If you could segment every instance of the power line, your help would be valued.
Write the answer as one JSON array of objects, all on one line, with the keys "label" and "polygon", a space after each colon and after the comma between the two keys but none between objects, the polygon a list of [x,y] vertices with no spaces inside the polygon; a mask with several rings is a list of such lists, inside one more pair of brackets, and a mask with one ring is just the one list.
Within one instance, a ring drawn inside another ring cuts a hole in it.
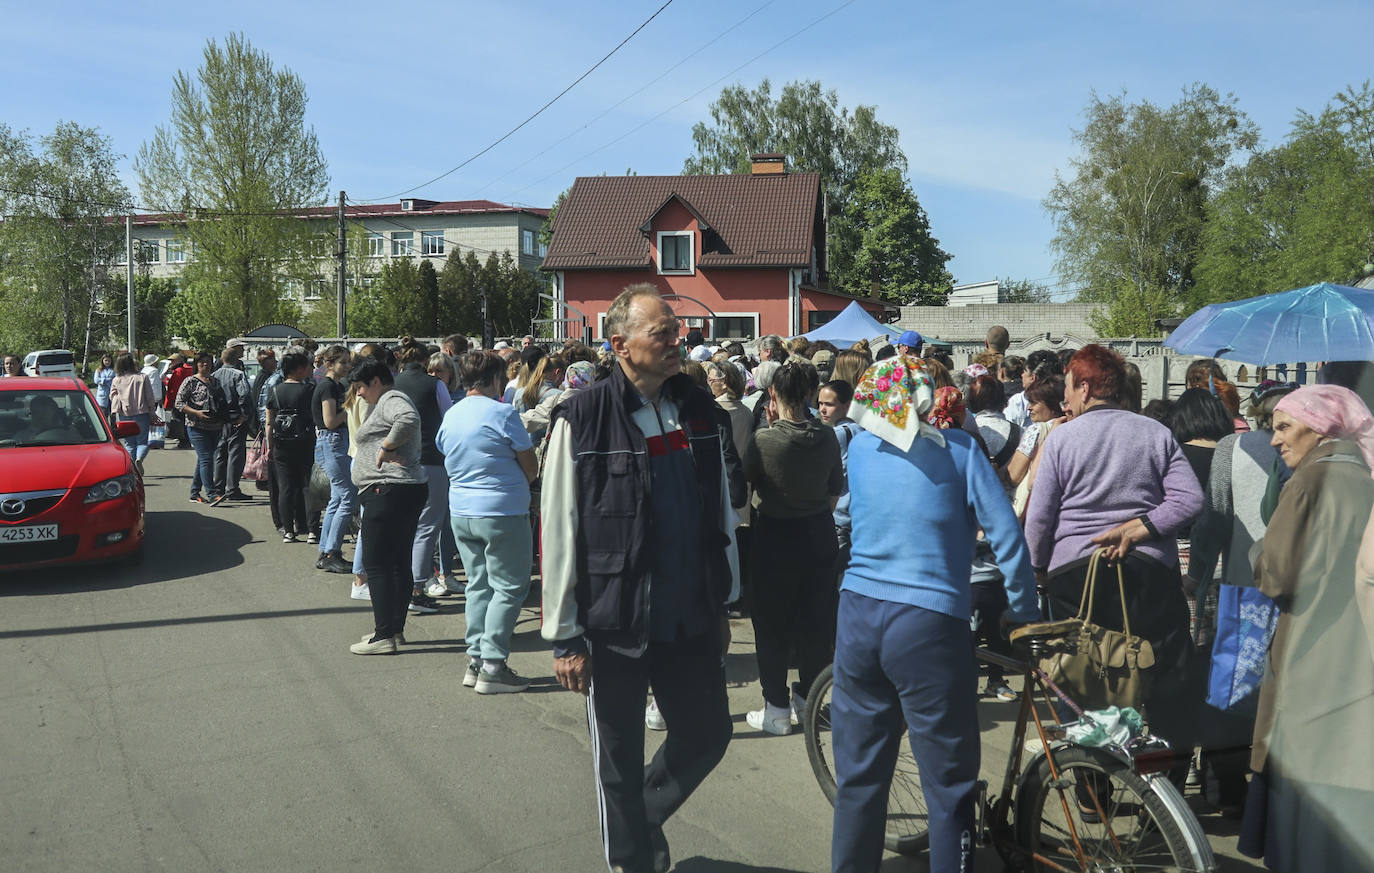
[{"label": "power line", "polygon": [[499,138],[457,165],[432,179],[398,193],[375,198],[364,198],[364,202],[377,202],[402,196],[441,180],[485,154],[507,139],[541,114],[582,81],[631,40],[664,11],[674,0],[667,0],[661,6],[609,52],[556,95],[537,110]]},{"label": "power line", "polygon": [[667,69],[662,73],[585,123],[580,127],[555,141],[543,150],[508,170],[502,175],[485,184],[477,191],[479,195],[487,191],[497,183],[507,178],[513,173],[532,163],[573,137],[579,134],[627,102],[650,88],[692,59],[750,20],[766,8],[773,4],[776,0],[768,0]]},{"label": "power line", "polygon": [[591,156],[625,139],[734,75],[741,70],[856,2],[856,0],[846,0],[841,4],[790,34],[712,82],[648,119],[620,136],[577,158],[555,171],[516,190],[515,194],[520,193],[566,171],[573,166]]}]

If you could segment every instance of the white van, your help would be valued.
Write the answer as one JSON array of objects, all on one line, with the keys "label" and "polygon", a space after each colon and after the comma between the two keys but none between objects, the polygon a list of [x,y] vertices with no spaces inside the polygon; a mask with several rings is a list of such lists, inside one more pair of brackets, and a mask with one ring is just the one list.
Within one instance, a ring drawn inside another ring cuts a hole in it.
[{"label": "white van", "polygon": [[74,355],[72,351],[53,349],[30,352],[25,358],[22,366],[23,372],[30,376],[75,376]]}]

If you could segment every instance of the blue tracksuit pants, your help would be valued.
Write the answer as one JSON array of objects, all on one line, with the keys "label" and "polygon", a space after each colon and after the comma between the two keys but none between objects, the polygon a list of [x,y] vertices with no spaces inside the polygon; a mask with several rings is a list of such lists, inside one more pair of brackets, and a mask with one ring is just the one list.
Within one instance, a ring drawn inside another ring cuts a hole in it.
[{"label": "blue tracksuit pants", "polygon": [[831,709],[836,785],[831,869],[836,873],[875,873],[881,864],[887,800],[905,718],[929,813],[931,872],[972,871],[974,809],[980,762],[980,746],[976,702],[977,671],[966,620],[905,604],[879,600],[844,590],[840,597]]}]

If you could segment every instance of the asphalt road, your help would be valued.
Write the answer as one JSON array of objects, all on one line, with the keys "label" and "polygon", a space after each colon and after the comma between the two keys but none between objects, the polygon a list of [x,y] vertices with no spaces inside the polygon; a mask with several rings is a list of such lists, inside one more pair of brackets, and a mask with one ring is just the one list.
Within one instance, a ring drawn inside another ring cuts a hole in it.
[{"label": "asphalt road", "polygon": [[[537,683],[527,694],[483,696],[463,687],[463,617],[458,602],[437,615],[410,618],[403,655],[355,657],[347,646],[372,628],[369,605],[348,598],[349,578],[313,570],[314,547],[281,544],[272,527],[264,493],[250,503],[206,507],[187,503],[192,451],[153,451],[147,462],[149,549],[141,569],[86,568],[0,577],[0,869],[7,871],[314,871],[435,870],[494,873],[603,871],[583,698],[557,688],[535,608],[527,608],[518,627],[511,664]],[[743,713],[760,705],[748,622],[737,622],[727,665],[736,734],[724,761],[665,829],[681,873],[819,873],[829,868],[830,809],[811,775],[801,735],[779,738],[752,732]],[[987,774],[1002,767],[1013,704],[981,703]],[[925,860],[889,856],[883,873],[926,870]],[[979,854],[979,871],[1002,869],[990,848]],[[1217,835],[1217,851],[1233,854],[1234,836]],[[1208,829],[1234,833],[1234,827],[1209,817]],[[1225,870],[1260,869],[1228,860]]]}]

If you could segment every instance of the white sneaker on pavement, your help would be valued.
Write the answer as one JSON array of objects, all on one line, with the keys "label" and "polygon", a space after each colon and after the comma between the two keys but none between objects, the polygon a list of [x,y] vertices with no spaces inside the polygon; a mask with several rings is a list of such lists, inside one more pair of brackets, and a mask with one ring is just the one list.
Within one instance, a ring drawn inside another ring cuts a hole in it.
[{"label": "white sneaker on pavement", "polygon": [[431,598],[446,597],[451,593],[443,582],[436,578],[428,583],[424,593]]},{"label": "white sneaker on pavement", "polygon": [[652,698],[646,707],[645,714],[645,724],[648,729],[656,731],[667,731],[667,726],[666,721],[658,708],[656,701]]},{"label": "white sneaker on pavement", "polygon": [[792,729],[791,714],[791,707],[778,707],[765,703],[765,708],[746,713],[746,722],[752,729],[780,736],[789,735]]}]

